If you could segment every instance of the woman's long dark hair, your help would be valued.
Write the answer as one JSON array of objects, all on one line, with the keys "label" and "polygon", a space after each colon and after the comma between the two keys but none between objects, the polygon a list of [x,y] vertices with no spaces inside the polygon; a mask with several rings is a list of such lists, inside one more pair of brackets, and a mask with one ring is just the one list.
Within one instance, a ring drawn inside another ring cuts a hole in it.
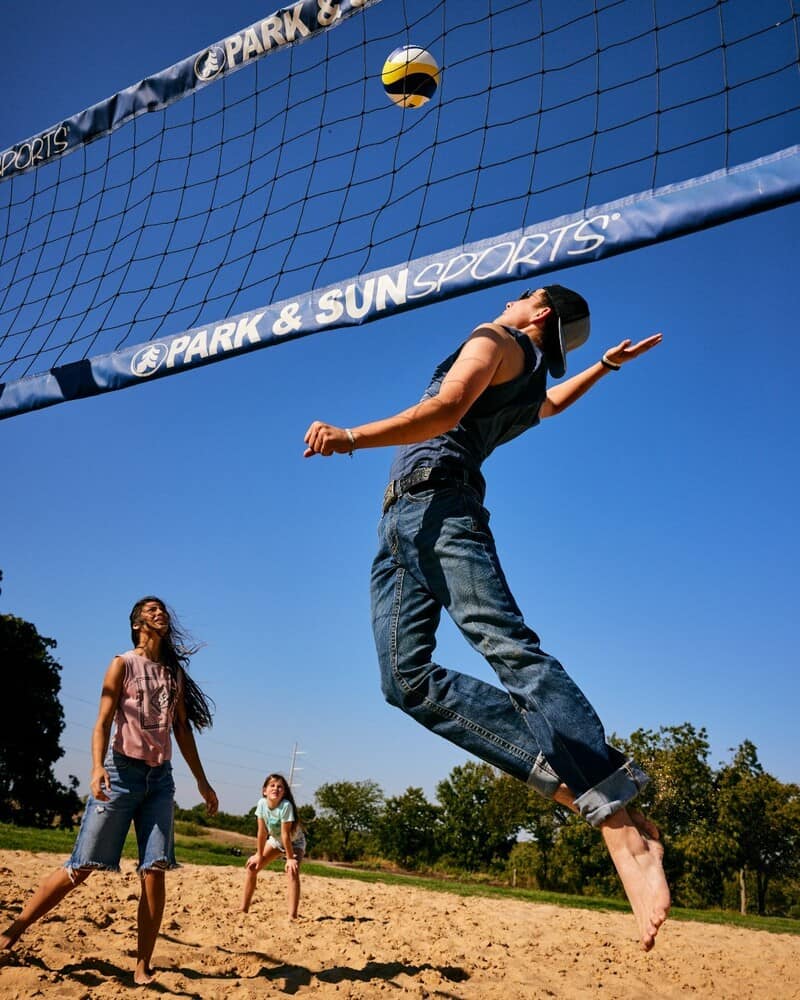
[{"label": "woman's long dark hair", "polygon": [[297,805],[288,782],[282,774],[278,773],[272,773],[265,778],[262,787],[262,794],[269,782],[274,779],[279,780],[283,783],[285,791],[284,798],[290,802],[293,808],[295,819],[291,825],[290,836],[293,840],[298,831],[302,831],[303,827],[299,819],[299,814]]},{"label": "woman's long dark hair", "polygon": [[175,682],[175,692],[182,672],[185,709],[188,721],[197,730],[211,727],[214,703],[188,674],[188,665],[191,656],[201,648],[183,628],[173,612],[161,598],[154,596],[146,596],[136,602],[130,614],[131,638],[135,646],[139,643],[140,610],[148,603],[157,603],[168,616],[169,623],[166,633],[161,639],[159,658],[162,665],[168,669]]}]

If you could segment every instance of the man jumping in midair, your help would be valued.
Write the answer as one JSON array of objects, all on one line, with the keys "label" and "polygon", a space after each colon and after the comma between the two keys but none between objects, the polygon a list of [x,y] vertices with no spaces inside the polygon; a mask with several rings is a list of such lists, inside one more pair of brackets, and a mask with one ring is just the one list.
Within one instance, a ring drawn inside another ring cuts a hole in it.
[{"label": "man jumping in midair", "polygon": [[[653,824],[627,806],[650,779],[634,763],[606,742],[603,726],[587,699],[557,660],[542,650],[536,633],[525,623],[500,566],[483,501],[486,488],[480,466],[494,449],[573,404],[600,380],[659,344],[660,333],[633,344],[627,339],[606,351],[601,360],[569,379],[547,389],[547,373],[558,379],[566,373],[566,353],[584,343],[589,333],[589,307],[580,295],[559,285],[549,285],[512,300],[495,322],[483,324],[437,368],[421,402],[391,417],[347,429],[315,421],[305,434],[306,455],[352,454],[355,449],[398,445],[383,503],[379,550],[372,567],[372,618],[385,698],[429,729],[580,814],[600,830],[637,919],[642,946],[649,951],[669,911],[670,897],[662,865],[663,849]],[[446,609],[467,640],[496,670],[502,689],[434,663],[432,657],[442,608]]]}]

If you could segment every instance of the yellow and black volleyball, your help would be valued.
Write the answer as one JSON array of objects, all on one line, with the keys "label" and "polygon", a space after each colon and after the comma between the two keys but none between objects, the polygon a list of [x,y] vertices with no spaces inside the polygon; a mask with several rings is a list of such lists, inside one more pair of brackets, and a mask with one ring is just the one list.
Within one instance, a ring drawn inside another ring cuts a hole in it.
[{"label": "yellow and black volleyball", "polygon": [[389,55],[383,67],[381,79],[386,93],[390,100],[401,107],[416,108],[423,106],[432,98],[438,87],[440,76],[440,69],[434,57],[424,49],[417,46],[403,46],[396,49]]}]

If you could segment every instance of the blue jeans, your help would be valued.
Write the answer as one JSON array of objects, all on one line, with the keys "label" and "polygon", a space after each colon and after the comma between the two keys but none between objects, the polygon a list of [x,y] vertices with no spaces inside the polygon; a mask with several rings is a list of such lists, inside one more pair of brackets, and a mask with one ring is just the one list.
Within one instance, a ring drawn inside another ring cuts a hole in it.
[{"label": "blue jeans", "polygon": [[79,833],[71,856],[64,867],[69,871],[85,868],[93,868],[118,872],[124,843],[132,821],[136,830],[140,873],[152,869],[163,870],[177,867],[174,854],[174,784],[171,763],[167,761],[157,766],[150,766],[144,762],[110,750],[104,763],[112,784],[108,802],[90,796],[86,803]]},{"label": "blue jeans", "polygon": [[[373,564],[371,582],[373,626],[385,698],[432,731],[551,797],[561,781],[570,788],[580,814],[595,826],[633,799],[650,779],[605,740],[604,728],[591,705],[557,660],[542,651],[537,634],[527,626],[505,580],[489,525],[489,514],[471,486],[455,484],[406,493],[384,513],[379,528],[380,548]],[[444,607],[470,644],[491,664],[505,690],[434,663],[435,633]]]}]

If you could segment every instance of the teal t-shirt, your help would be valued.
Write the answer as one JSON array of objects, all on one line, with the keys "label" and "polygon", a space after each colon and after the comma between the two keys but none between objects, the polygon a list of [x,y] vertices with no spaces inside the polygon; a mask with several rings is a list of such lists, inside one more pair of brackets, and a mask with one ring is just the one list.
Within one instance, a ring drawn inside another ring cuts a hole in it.
[{"label": "teal t-shirt", "polygon": [[291,802],[287,799],[283,799],[276,808],[270,809],[266,798],[262,797],[255,807],[255,815],[262,819],[267,826],[268,834],[280,841],[282,834],[282,823],[290,823],[295,821],[295,814]]}]

